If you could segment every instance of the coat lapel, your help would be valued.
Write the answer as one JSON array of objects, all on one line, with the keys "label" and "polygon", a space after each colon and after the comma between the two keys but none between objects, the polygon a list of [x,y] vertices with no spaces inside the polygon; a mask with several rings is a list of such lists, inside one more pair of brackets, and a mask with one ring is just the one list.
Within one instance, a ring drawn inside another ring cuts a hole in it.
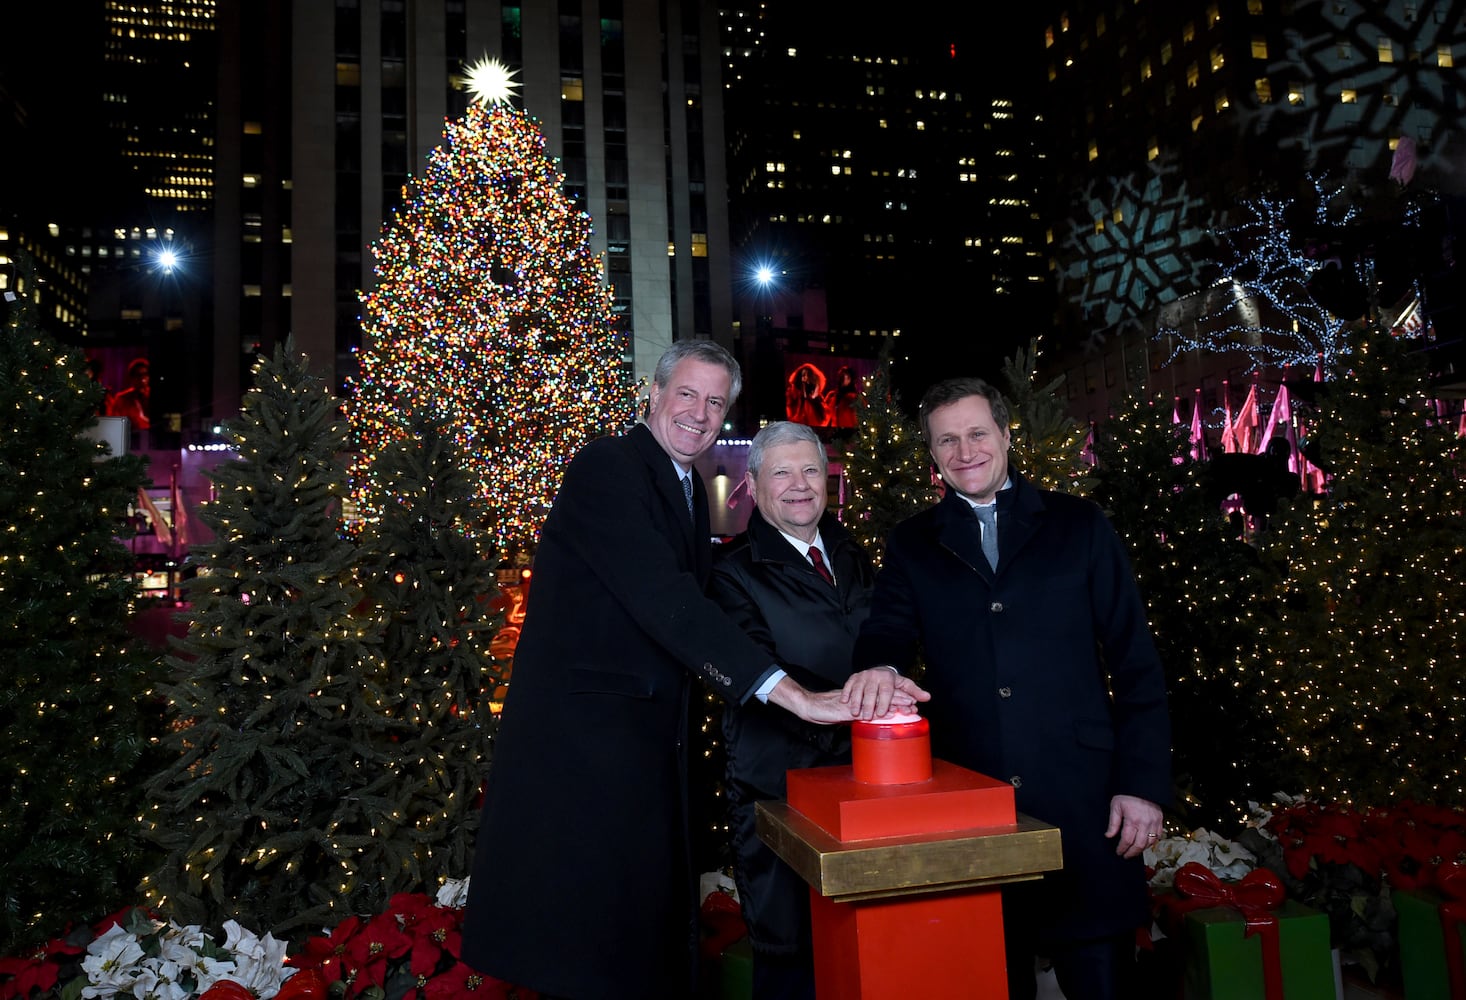
[{"label": "coat lapel", "polygon": [[[954,490],[948,489],[937,507],[937,530],[939,543],[954,554],[988,582],[992,582],[994,574],[982,552],[980,526],[967,501]],[[1000,540],[1002,530],[1000,522]]]},{"label": "coat lapel", "polygon": [[710,545],[697,545],[699,539],[711,538],[706,488],[696,470],[692,470],[694,489],[694,518],[687,517],[685,498],[671,458],[663,450],[644,423],[638,424],[627,434],[647,465],[654,487],[664,506],[664,515],[672,533],[671,541],[680,547],[686,566],[694,572],[700,581],[705,581],[710,571],[711,563]]}]

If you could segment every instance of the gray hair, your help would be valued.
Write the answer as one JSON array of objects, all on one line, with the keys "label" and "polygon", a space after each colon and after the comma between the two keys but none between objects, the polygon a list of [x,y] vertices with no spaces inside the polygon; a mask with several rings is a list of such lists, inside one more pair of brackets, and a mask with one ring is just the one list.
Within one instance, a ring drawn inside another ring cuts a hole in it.
[{"label": "gray hair", "polygon": [[682,361],[690,358],[703,363],[724,367],[730,377],[730,389],[725,410],[731,407],[741,391],[742,379],[740,366],[732,354],[719,343],[709,340],[686,340],[675,342],[665,350],[658,361],[653,374],[654,383],[661,391],[666,389],[675,368]]},{"label": "gray hair", "polygon": [[748,455],[747,467],[751,475],[756,479],[762,467],[765,452],[771,448],[801,442],[809,442],[816,445],[822,474],[828,472],[828,459],[823,443],[812,428],[803,424],[787,421],[774,421],[762,428],[753,438]]},{"label": "gray hair", "polygon": [[974,377],[958,377],[936,383],[927,390],[920,403],[919,410],[922,434],[927,445],[931,446],[930,415],[932,411],[972,396],[982,397],[988,401],[994,421],[1001,430],[1008,429],[1010,422],[1010,411],[1000,392],[984,380]]}]

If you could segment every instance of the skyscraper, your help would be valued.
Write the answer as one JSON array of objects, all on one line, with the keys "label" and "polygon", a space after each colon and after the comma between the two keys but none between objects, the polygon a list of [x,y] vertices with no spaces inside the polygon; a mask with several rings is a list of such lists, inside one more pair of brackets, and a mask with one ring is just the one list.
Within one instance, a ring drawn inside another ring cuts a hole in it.
[{"label": "skyscraper", "polygon": [[440,140],[445,117],[461,115],[469,98],[462,87],[469,67],[486,57],[499,58],[518,74],[524,108],[540,120],[551,152],[562,157],[567,187],[591,214],[620,317],[630,331],[635,370],[644,376],[669,342],[693,336],[731,341],[725,182],[722,167],[722,104],[712,8],[691,0],[533,0],[521,4],[486,0],[339,0],[334,4],[258,5],[222,0],[218,8],[223,86],[218,121],[214,398],[220,413],[236,404],[252,352],[293,332],[298,346],[338,382],[351,373],[360,338],[358,292],[372,283],[369,245],[402,195],[403,184]]}]

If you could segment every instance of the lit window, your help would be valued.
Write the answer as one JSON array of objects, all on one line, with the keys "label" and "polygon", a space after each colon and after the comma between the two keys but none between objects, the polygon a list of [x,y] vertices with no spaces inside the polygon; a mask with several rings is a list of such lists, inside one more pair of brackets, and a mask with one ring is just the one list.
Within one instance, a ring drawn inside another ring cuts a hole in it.
[{"label": "lit window", "polygon": [[1225,57],[1220,47],[1212,47],[1210,54],[1210,67],[1213,72],[1219,71],[1224,65]]},{"label": "lit window", "polygon": [[918,119],[915,123],[916,130],[920,131],[924,131],[926,127],[924,121]]},{"label": "lit window", "polygon": [[1151,78],[1153,74],[1151,62],[1149,58],[1143,58],[1140,64],[1140,76],[1143,81]]},{"label": "lit window", "polygon": [[1393,63],[1394,59],[1393,44],[1391,39],[1387,37],[1380,37],[1378,44],[1378,58],[1380,63]]},{"label": "lit window", "polygon": [[838,163],[831,166],[832,175],[837,176],[841,175],[841,167]]},{"label": "lit window", "polygon": [[1094,223],[1094,232],[1098,234],[1105,231],[1105,221],[1103,217],[1096,217]]},{"label": "lit window", "polygon": [[1147,160],[1152,161],[1157,160],[1160,154],[1158,140],[1153,136],[1149,142],[1147,148]]},{"label": "lit window", "polygon": [[1199,66],[1194,62],[1188,65],[1186,72],[1186,80],[1188,88],[1194,88],[1198,86],[1199,82]]},{"label": "lit window", "polygon": [[1341,102],[1347,104],[1357,103],[1357,93],[1355,89],[1347,88],[1341,91]]},{"label": "lit window", "polygon": [[1121,224],[1124,220],[1124,214],[1122,209],[1117,208],[1112,211],[1112,221],[1117,225]]},{"label": "lit window", "polygon": [[1053,46],[1054,42],[1054,31],[1051,25],[1045,28],[1045,47],[1048,48]]},{"label": "lit window", "polygon": [[1261,36],[1254,36],[1251,41],[1251,53],[1253,58],[1258,59],[1268,59],[1268,48],[1266,38]]},{"label": "lit window", "polygon": [[676,253],[676,248],[675,243],[669,242],[667,245],[667,257],[675,257]]},{"label": "lit window", "polygon": [[1099,155],[1097,141],[1091,140],[1088,147],[1088,159],[1092,161],[1096,160]]},{"label": "lit window", "polygon": [[691,233],[691,252],[693,257],[698,258],[706,258],[708,255],[708,241],[707,234],[703,233]]},{"label": "lit window", "polygon": [[1255,91],[1257,99],[1260,104],[1269,104],[1272,100],[1272,94],[1269,80],[1265,77],[1259,78],[1255,81]]},{"label": "lit window", "polygon": [[1163,43],[1160,49],[1162,65],[1167,65],[1173,59],[1173,49],[1171,43],[1168,41]]},{"label": "lit window", "polygon": [[1195,111],[1191,120],[1191,127],[1193,132],[1198,132],[1204,122],[1204,118],[1200,111]]},{"label": "lit window", "polygon": [[1440,45],[1437,50],[1437,58],[1438,66],[1444,68],[1450,68],[1454,66],[1452,48],[1447,45]]},{"label": "lit window", "polygon": [[1217,91],[1214,100],[1214,109],[1218,112],[1226,110],[1230,105],[1229,99],[1225,90]]},{"label": "lit window", "polygon": [[1096,37],[1102,37],[1106,31],[1106,20],[1103,14],[1099,14],[1096,19],[1096,23],[1095,27]]},{"label": "lit window", "polygon": [[1303,85],[1299,84],[1294,84],[1290,86],[1288,93],[1288,101],[1290,105],[1302,105],[1305,100],[1305,94]]},{"label": "lit window", "polygon": [[360,64],[353,62],[341,62],[336,64],[336,81],[338,86],[351,87],[360,87]]},{"label": "lit window", "polygon": [[1212,28],[1219,22],[1220,18],[1219,10],[1217,4],[1213,3],[1207,6],[1206,15],[1208,28]]},{"label": "lit window", "polygon": [[1183,43],[1189,43],[1193,41],[1195,37],[1195,30],[1194,23],[1189,21],[1182,27],[1182,37]]},{"label": "lit window", "polygon": [[562,77],[562,100],[580,102],[584,101],[584,82],[582,77]]},{"label": "lit window", "polygon": [[852,151],[848,149],[844,149],[840,157],[847,160],[852,157]]},{"label": "lit window", "polygon": [[1247,7],[1249,15],[1259,16],[1264,13],[1262,0],[1248,0]]},{"label": "lit window", "polygon": [[1057,79],[1057,67],[1052,63],[1050,63],[1048,69],[1048,78],[1051,82]]},{"label": "lit window", "polygon": [[797,56],[797,49],[794,47],[789,47],[786,51],[788,56],[792,58]]},{"label": "lit window", "polygon": [[797,141],[801,139],[801,134],[800,130],[792,130],[792,138]]},{"label": "lit window", "polygon": [[1337,44],[1336,49],[1336,55],[1340,60],[1347,61],[1352,58],[1352,47],[1347,39],[1340,39]]},{"label": "lit window", "polygon": [[1069,19],[1067,13],[1061,14],[1060,21],[1060,26],[1061,32],[1068,32],[1070,28]]}]

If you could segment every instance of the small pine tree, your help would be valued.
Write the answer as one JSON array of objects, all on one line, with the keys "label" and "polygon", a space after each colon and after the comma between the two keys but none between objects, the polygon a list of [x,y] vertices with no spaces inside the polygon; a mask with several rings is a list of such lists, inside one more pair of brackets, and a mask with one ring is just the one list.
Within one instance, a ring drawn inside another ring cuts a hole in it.
[{"label": "small pine tree", "polygon": [[0,325],[0,408],[7,416],[0,439],[0,595],[0,635],[4,636],[5,681],[0,687],[0,801],[0,953],[58,931],[63,917],[100,913],[127,900],[147,860],[133,821],[140,807],[139,776],[150,763],[145,748],[151,725],[147,710],[158,664],[129,637],[126,624],[137,594],[123,537],[128,509],[145,479],[145,463],[137,457],[107,457],[105,446],[84,434],[95,422],[102,389],[88,377],[81,356],[60,346],[39,329],[29,295],[33,281],[29,259],[15,251],[15,282],[4,289],[18,293]]},{"label": "small pine tree", "polygon": [[847,442],[843,460],[849,494],[844,509],[843,522],[879,566],[887,534],[896,524],[930,505],[935,499],[930,460],[917,424],[902,412],[899,396],[890,387],[890,360],[888,352],[868,380],[857,409],[857,433]]},{"label": "small pine tree", "polygon": [[1011,422],[1011,452],[1014,463],[1030,481],[1041,488],[1084,495],[1088,487],[1087,475],[1089,468],[1083,457],[1088,428],[1069,416],[1064,402],[1057,394],[1066,377],[1061,374],[1042,387],[1036,385],[1038,342],[1036,338],[1004,362],[1003,371]]},{"label": "small pine tree", "polygon": [[466,877],[477,826],[476,793],[488,769],[495,719],[488,705],[508,674],[508,663],[495,660],[489,647],[504,617],[492,598],[498,593],[496,563],[483,535],[469,530],[483,525],[482,505],[449,431],[434,424],[410,425],[407,437],[380,455],[373,482],[384,492],[373,503],[380,516],[363,526],[361,576],[370,604],[382,618],[382,654],[393,702],[389,710],[393,723],[380,750],[392,778],[390,817],[359,817],[377,822],[379,834],[359,862],[382,876],[383,903],[394,892],[430,891],[443,876]]},{"label": "small pine tree", "polygon": [[1176,808],[1187,826],[1240,823],[1248,814],[1247,801],[1270,795],[1276,768],[1273,726],[1252,654],[1268,640],[1273,581],[1253,549],[1239,540],[1204,481],[1205,466],[1189,457],[1183,431],[1160,400],[1135,397],[1100,429],[1091,498],[1103,506],[1126,545],[1166,673],[1173,728],[1173,766],[1177,785]]},{"label": "small pine tree", "polygon": [[1401,798],[1455,805],[1466,804],[1466,603],[1461,582],[1466,571],[1466,463],[1453,424],[1437,420],[1427,405],[1423,360],[1385,331],[1352,330],[1350,352],[1339,357],[1319,395],[1315,434],[1323,466],[1331,475],[1326,497],[1298,499],[1273,519],[1263,552],[1285,570],[1276,636],[1260,654],[1261,666],[1277,682],[1271,708],[1280,718],[1282,754],[1304,784],[1299,790],[1337,800],[1376,804]]},{"label": "small pine tree", "polygon": [[200,513],[217,537],[201,548],[202,572],[189,586],[194,611],[188,634],[169,661],[177,676],[166,689],[176,726],[166,745],[176,756],[149,784],[145,826],[167,857],[143,885],[147,901],[184,923],[221,924],[226,918],[277,932],[323,925],[358,910],[357,899],[372,898],[380,872],[361,872],[354,861],[370,840],[370,828],[341,824],[342,803],[359,796],[367,810],[381,801],[390,777],[373,750],[386,724],[380,660],[354,614],[361,598],[353,577],[357,549],[341,532],[341,500],[348,484],[338,456],[347,442],[336,399],[287,344],[259,363],[241,415],[227,426],[240,457],[214,471],[220,497]]}]

